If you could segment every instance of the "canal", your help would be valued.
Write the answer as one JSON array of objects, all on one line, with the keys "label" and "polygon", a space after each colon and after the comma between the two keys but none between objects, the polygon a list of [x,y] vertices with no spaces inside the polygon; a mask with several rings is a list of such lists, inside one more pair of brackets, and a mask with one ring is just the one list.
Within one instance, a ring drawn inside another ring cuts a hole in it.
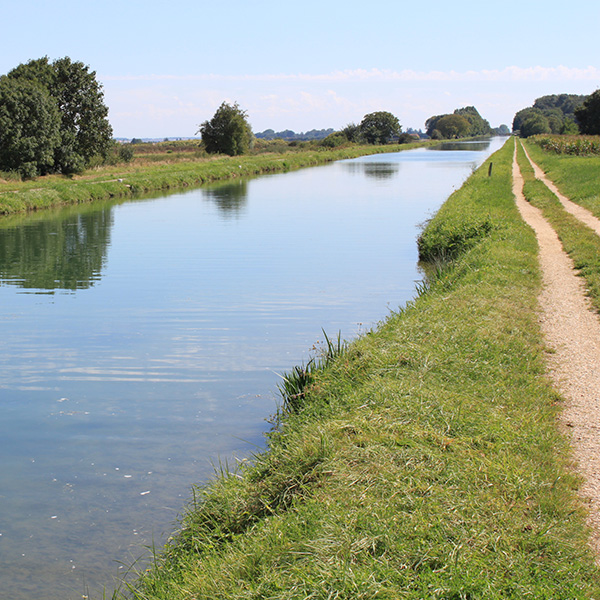
[{"label": "canal", "polygon": [[260,448],[278,402],[277,387],[281,374],[316,353],[325,333],[349,340],[374,326],[415,295],[415,282],[422,278],[417,263],[416,239],[422,225],[504,139],[485,140],[365,157],[288,173],[226,183],[165,196],[118,203],[102,203],[0,220],[0,449],[0,589],[11,600],[99,598],[135,559],[148,554],[144,546],[161,545],[174,527],[192,484],[208,479],[220,463],[232,464]]}]

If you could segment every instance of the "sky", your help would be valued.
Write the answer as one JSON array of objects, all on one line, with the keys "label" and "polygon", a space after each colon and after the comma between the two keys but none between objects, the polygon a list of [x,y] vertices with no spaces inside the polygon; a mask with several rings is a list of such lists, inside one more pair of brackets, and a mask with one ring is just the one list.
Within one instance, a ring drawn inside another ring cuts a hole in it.
[{"label": "sky", "polygon": [[46,55],[52,60],[66,56],[88,65],[102,85],[115,137],[161,138],[195,136],[201,123],[211,118],[221,102],[236,103],[244,110],[254,131],[291,129],[297,132],[326,128],[340,129],[373,111],[388,111],[396,115],[404,128],[422,129],[427,118],[473,105],[492,126],[511,125],[515,113],[543,95],[564,93],[589,94],[600,87],[600,2],[596,0],[563,1],[505,0],[498,2],[463,0],[373,0],[369,2],[330,0],[109,0],[86,2],[79,0],[0,0],[3,25],[0,40],[0,75],[20,64]]}]

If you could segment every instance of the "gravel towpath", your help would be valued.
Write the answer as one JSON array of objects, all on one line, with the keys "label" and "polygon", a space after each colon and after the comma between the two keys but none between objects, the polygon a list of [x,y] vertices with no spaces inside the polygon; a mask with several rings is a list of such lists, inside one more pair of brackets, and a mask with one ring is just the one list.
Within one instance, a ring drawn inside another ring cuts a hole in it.
[{"label": "gravel towpath", "polygon": [[[518,208],[524,220],[535,231],[539,246],[539,258],[543,276],[543,289],[539,299],[541,310],[541,323],[547,344],[554,352],[548,354],[548,367],[550,376],[565,399],[565,407],[561,419],[571,438],[575,467],[584,479],[581,493],[589,507],[589,524],[592,530],[592,545],[600,558],[600,320],[587,298],[583,279],[577,275],[571,259],[564,251],[555,231],[543,217],[541,211],[527,202],[523,194],[523,179],[516,160],[516,144],[513,164],[513,190]],[[586,210],[576,205],[560,194],[539,168],[528,157],[534,168],[536,177],[545,183],[557,196],[569,212],[591,227],[600,235],[600,221]]]}]

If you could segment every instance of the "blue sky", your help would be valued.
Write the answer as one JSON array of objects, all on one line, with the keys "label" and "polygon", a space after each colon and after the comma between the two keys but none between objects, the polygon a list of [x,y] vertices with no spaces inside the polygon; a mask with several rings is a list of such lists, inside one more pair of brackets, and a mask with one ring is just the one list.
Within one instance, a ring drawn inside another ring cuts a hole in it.
[{"label": "blue sky", "polygon": [[211,117],[222,101],[237,102],[246,110],[254,131],[292,129],[296,131],[342,127],[376,110],[388,110],[397,116],[404,127],[422,128],[427,117],[473,104],[492,125],[511,124],[514,113],[543,95],[554,93],[591,93],[600,87],[600,1],[529,0],[493,2],[462,0],[405,0],[363,2],[331,0],[276,1],[105,0],[99,3],[68,0],[0,0],[3,25],[0,41],[0,75],[22,62],[44,56],[54,59],[65,56],[88,64],[102,84],[115,137],[143,137],[194,136],[200,123]]}]

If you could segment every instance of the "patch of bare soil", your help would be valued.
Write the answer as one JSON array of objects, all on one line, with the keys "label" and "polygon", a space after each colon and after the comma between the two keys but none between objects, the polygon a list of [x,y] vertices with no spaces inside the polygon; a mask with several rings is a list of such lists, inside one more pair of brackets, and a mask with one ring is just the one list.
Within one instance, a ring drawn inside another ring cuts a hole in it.
[{"label": "patch of bare soil", "polygon": [[[539,257],[543,278],[543,290],[539,298],[541,310],[541,324],[548,346],[555,352],[548,354],[549,375],[564,398],[566,406],[562,414],[562,421],[571,436],[575,467],[585,480],[580,491],[589,507],[589,524],[592,530],[592,543],[597,554],[600,558],[600,320],[591,307],[582,278],[577,275],[571,259],[564,251],[556,233],[537,208],[526,202],[523,193],[523,180],[516,159],[516,146],[513,167],[513,191],[519,211],[524,219],[535,231],[539,246]],[[537,178],[547,181],[542,171],[535,165]],[[555,193],[559,191],[548,181],[550,189]],[[600,234],[600,220],[596,231]],[[563,202],[569,199],[558,197]]]}]

